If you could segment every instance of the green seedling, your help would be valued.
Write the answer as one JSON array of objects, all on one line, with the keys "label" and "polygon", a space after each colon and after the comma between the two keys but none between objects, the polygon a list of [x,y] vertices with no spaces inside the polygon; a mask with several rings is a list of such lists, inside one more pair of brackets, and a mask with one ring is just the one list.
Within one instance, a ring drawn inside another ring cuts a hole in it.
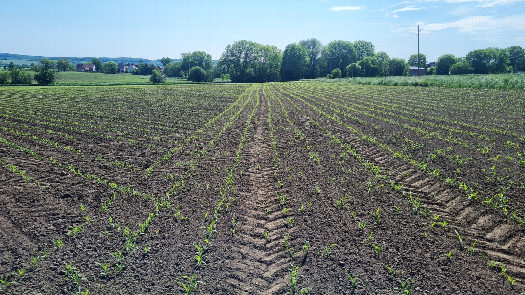
[{"label": "green seedling", "polygon": [[330,256],[332,252],[332,248],[335,247],[336,247],[339,245],[334,243],[335,244],[327,245],[323,251],[328,258]]},{"label": "green seedling", "polygon": [[345,271],[347,274],[350,281],[350,289],[353,291],[357,289],[358,288],[366,288],[365,284],[364,283],[358,276],[358,275],[353,276],[349,273],[347,269],[345,269]]},{"label": "green seedling", "polygon": [[440,255],[446,257],[449,259],[451,259],[452,256],[455,251],[455,249],[453,249],[447,253]]},{"label": "green seedling", "polygon": [[204,282],[197,280],[195,280],[195,273],[194,273],[190,276],[183,276],[178,279],[177,282],[184,290],[185,294],[189,295],[189,294],[193,293],[196,289],[198,284],[205,284]]}]

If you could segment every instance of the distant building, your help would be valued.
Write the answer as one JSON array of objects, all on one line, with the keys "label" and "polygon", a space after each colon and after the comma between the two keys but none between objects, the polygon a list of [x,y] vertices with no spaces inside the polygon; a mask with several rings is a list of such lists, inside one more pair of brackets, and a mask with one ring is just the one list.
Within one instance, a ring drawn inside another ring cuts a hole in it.
[{"label": "distant building", "polygon": [[92,72],[96,71],[96,66],[93,64],[77,64],[76,69],[80,72]]},{"label": "distant building", "polygon": [[127,68],[127,66],[122,62],[121,61],[118,65],[118,72],[120,73],[124,73]]},{"label": "distant building", "polygon": [[420,68],[411,66],[409,69],[409,75],[412,76],[425,76],[426,74],[426,69],[424,68]]},{"label": "distant building", "polygon": [[434,67],[436,66],[436,62],[431,62],[427,64],[427,68]]}]

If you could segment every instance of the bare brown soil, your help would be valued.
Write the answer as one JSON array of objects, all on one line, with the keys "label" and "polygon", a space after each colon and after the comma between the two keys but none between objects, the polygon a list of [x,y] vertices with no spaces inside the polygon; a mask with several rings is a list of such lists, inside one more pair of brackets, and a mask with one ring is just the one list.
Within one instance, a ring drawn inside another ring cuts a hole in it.
[{"label": "bare brown soil", "polygon": [[361,138],[344,126],[368,130],[369,126],[347,119],[342,124],[322,114],[334,112],[306,92],[301,97],[280,84],[237,86],[112,87],[80,90],[29,89],[25,90],[0,89],[0,178],[0,294],[88,294],[150,294],[186,294],[183,285],[195,285],[194,294],[383,294],[522,294],[525,290],[525,235],[518,224],[481,203],[470,200],[459,190],[389,154],[376,145]]}]

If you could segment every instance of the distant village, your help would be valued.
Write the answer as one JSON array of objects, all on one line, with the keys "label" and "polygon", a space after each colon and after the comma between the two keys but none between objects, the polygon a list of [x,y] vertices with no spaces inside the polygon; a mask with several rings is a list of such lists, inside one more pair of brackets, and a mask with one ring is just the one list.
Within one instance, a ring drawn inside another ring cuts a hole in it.
[{"label": "distant village", "polygon": [[[138,70],[138,66],[132,63],[129,63],[125,64],[121,61],[118,65],[117,69],[117,73],[131,73],[136,70]],[[97,70],[96,65],[91,63],[87,63],[81,64],[80,63],[76,65],[76,71],[79,72],[96,72]],[[159,66],[155,66],[159,71],[164,72],[164,67]]]}]

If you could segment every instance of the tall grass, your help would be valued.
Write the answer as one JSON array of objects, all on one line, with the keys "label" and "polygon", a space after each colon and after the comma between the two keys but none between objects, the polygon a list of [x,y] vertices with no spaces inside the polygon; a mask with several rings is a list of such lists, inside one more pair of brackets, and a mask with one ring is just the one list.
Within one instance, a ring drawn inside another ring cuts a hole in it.
[{"label": "tall grass", "polygon": [[494,89],[513,90],[525,90],[525,74],[492,74],[490,75],[449,75],[445,76],[437,75],[416,77],[414,76],[387,77],[359,77],[355,78],[329,79],[324,78],[318,79],[328,82],[345,82],[354,84],[367,85],[403,86],[435,87],[456,88]]}]

